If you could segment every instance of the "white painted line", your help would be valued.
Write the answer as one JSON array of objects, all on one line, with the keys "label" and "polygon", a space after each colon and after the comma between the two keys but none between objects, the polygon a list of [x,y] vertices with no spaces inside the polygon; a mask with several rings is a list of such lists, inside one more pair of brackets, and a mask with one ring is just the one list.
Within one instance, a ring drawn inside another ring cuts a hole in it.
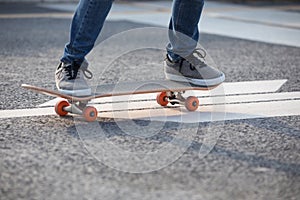
[{"label": "white painted line", "polygon": [[224,104],[241,103],[260,102],[266,101],[270,101],[289,100],[296,100],[300,99],[300,92],[285,92],[283,93],[274,93],[246,95],[239,95],[220,97],[213,97],[199,98],[200,104],[208,105],[219,104]]},{"label": "white painted line", "polygon": [[[300,14],[295,12],[286,12],[269,7],[270,8],[255,8],[247,6],[238,6],[234,4],[215,2],[206,2],[201,21],[201,26],[199,26],[201,32],[214,34],[262,42],[300,47],[300,25],[299,20]],[[167,27],[169,23],[171,12],[171,6],[172,2],[148,2],[146,3],[137,3],[121,4],[115,3],[110,13],[106,19],[116,21],[122,20],[158,26]],[[76,4],[41,4],[40,7],[45,7],[68,11],[74,11],[76,7]]]},{"label": "white painted line", "polygon": [[[108,98],[90,103],[95,105],[100,112],[98,116],[103,117],[130,118],[146,118],[150,115],[152,120],[164,120],[190,122],[200,122],[211,121],[210,117],[215,118],[212,120],[222,120],[226,115],[225,120],[242,119],[261,117],[283,116],[292,115],[299,115],[300,109],[300,92],[272,93],[279,89],[287,80],[274,80],[270,81],[252,81],[232,83],[224,83],[222,88],[227,96],[210,96],[209,91],[195,91],[200,97],[200,107],[198,111],[194,112],[187,112],[183,105],[175,108],[162,108],[154,101],[156,94],[148,94],[146,99],[144,95],[138,95],[118,97]],[[32,116],[55,115],[53,106],[59,99],[54,99],[42,105],[51,107],[29,109],[11,110],[0,110],[0,118],[28,117]],[[112,100],[118,102],[112,103],[104,103]],[[128,99],[134,100],[134,102],[127,103]],[[218,95],[219,89],[212,94]],[[147,101],[136,101],[141,99]],[[210,115],[212,111],[215,115]],[[119,101],[125,100],[124,103]],[[133,98],[137,96],[139,98]]]},{"label": "white painted line", "polygon": [[300,115],[300,100],[292,100],[288,101],[263,102],[259,103],[236,104],[220,105],[202,106],[199,111],[191,112],[187,112],[185,109],[177,108],[172,109],[168,108],[164,109],[148,110],[122,111],[116,112],[110,112],[100,113],[100,116],[106,118],[131,119],[142,119],[156,121],[168,121],[188,123],[208,122],[215,121],[247,119],[258,118],[263,118],[285,116],[293,116]]},{"label": "white painted line", "polygon": [[[290,100],[300,100],[300,92],[295,92],[291,93],[285,93],[263,94],[245,95],[218,97],[205,97],[199,98],[200,106],[205,105],[229,104],[237,103],[241,103],[264,102]],[[100,112],[109,111],[135,110],[138,109],[149,109],[160,108],[162,107],[156,103],[158,102],[154,101],[139,101],[135,102],[125,101],[127,102],[114,103],[94,104],[90,104],[96,107]],[[176,108],[179,105],[175,105]],[[171,105],[168,107],[172,107]],[[152,95],[155,96],[155,94]]]},{"label": "white painted line", "polygon": [[207,16],[202,20],[200,26],[202,31],[206,33],[213,34],[221,35],[231,37],[256,41],[274,44],[285,45],[297,47],[300,47],[300,31],[299,29],[279,27],[269,26],[261,24],[250,23],[246,23],[242,21],[236,21],[227,19],[211,17]]},{"label": "white painted line", "polygon": [[[200,97],[208,97],[218,95],[230,95],[245,94],[262,93],[275,92],[288,80],[271,80],[255,81],[235,82],[231,82],[223,83],[222,86],[211,91],[191,91],[186,93],[186,96],[193,95]],[[128,99],[135,101],[138,100],[154,100],[157,96],[154,94],[139,94],[141,95],[123,96],[109,97],[97,99],[94,100],[90,103],[102,103],[109,102],[128,101]],[[39,105],[39,107],[43,107],[54,106],[56,102],[60,100],[60,98],[57,98],[44,103]]]},{"label": "white painted line", "polygon": [[[256,41],[274,44],[278,44],[291,46],[300,47],[300,30],[292,28],[271,26],[259,23],[260,24],[252,23],[248,23],[241,21],[227,19],[215,17],[207,16],[204,15],[199,25],[199,29],[204,33],[213,34],[231,37]],[[151,13],[137,13],[129,15],[117,13],[113,15],[109,15],[109,20],[116,21],[123,20],[125,19],[132,22],[156,25],[164,27],[168,24],[169,18],[169,14],[163,13],[159,13],[155,14]]]},{"label": "white painted line", "polygon": [[38,107],[42,108],[43,107],[51,107],[55,105],[58,101],[62,100],[62,98],[55,98],[53,99],[48,101],[37,106]]},{"label": "white painted line", "polygon": [[251,23],[259,23],[273,26],[284,27],[289,27],[298,29],[300,28],[299,17],[300,19],[300,14],[296,12],[289,12],[278,10],[274,11],[274,9],[256,9],[250,8],[248,9],[244,9],[227,12],[212,12],[204,13],[208,16],[214,17],[217,18],[222,18],[243,21]]},{"label": "white painted line", "polygon": [[73,14],[69,13],[30,13],[28,14],[0,14],[0,19],[17,19],[34,18],[60,18],[58,19],[65,18],[72,18]]},{"label": "white painted line", "polygon": [[[154,121],[169,121],[189,123],[213,121],[232,120],[242,119],[261,118],[283,116],[291,116],[300,115],[300,100],[288,100],[286,101],[277,101],[265,102],[251,103],[233,104],[215,105],[201,106],[196,112],[189,112],[183,107],[154,109],[132,110],[101,112],[99,113],[99,117],[106,118],[136,119],[150,119]],[[8,118],[25,117],[49,115],[56,115],[52,106],[47,108],[22,109],[16,110],[0,110],[0,118]],[[98,106],[99,110],[104,109]],[[146,104],[150,102],[142,102]],[[110,104],[102,104],[108,106]],[[117,107],[113,107],[115,111]]]},{"label": "white painted line", "polygon": [[[287,81],[286,79],[283,79],[279,80],[270,80],[254,81],[234,82],[223,83],[224,90],[224,94],[227,95],[246,94],[260,93],[275,92]],[[215,93],[213,89],[212,92],[207,92],[209,93],[205,96],[210,96],[210,95]],[[219,87],[215,88],[218,89],[218,88]]]},{"label": "white painted line", "polygon": [[7,110],[0,110],[0,118],[10,118],[23,117],[40,116],[48,115],[52,115],[56,114],[53,107],[48,107],[46,108],[41,108],[25,109]]}]

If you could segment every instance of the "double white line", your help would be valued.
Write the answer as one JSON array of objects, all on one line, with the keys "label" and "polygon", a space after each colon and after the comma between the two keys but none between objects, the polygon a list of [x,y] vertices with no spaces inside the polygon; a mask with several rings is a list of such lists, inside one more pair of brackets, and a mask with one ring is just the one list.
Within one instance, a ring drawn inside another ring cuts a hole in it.
[{"label": "double white line", "polygon": [[[283,116],[291,116],[300,115],[300,92],[284,92],[280,93],[276,92],[287,80],[268,80],[264,81],[254,81],[226,83],[212,91],[192,91],[193,95],[199,96],[200,106],[196,112],[187,112],[183,107],[168,108],[162,109],[155,101],[156,94],[147,94],[127,96],[112,97],[96,99],[91,102],[99,111],[99,117],[129,119],[150,119],[156,121],[169,121],[190,123],[199,122],[215,121],[270,117]],[[53,107],[60,98],[57,98],[40,105],[36,108],[11,110],[0,110],[0,118],[8,118],[25,117],[47,115],[55,115]]]}]

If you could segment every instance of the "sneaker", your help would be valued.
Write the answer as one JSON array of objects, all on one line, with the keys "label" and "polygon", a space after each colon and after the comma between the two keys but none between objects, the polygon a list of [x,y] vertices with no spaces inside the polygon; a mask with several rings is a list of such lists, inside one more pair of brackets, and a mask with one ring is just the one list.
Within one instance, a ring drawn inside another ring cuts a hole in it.
[{"label": "sneaker", "polygon": [[225,81],[225,74],[220,71],[210,66],[205,63],[205,58],[206,54],[204,50],[200,49],[195,49],[192,54],[185,58],[181,58],[176,61],[172,61],[167,54],[164,64],[164,70],[166,79],[173,80],[171,81],[187,82],[202,87],[208,87],[215,86]]},{"label": "sneaker", "polygon": [[69,95],[74,96],[86,96],[91,95],[91,89],[87,83],[85,79],[85,77],[89,79],[93,78],[92,77],[92,73],[87,69],[88,65],[88,63],[85,59],[84,61],[80,66],[77,62],[67,63],[61,62],[58,66],[55,73],[56,86],[59,92]]}]

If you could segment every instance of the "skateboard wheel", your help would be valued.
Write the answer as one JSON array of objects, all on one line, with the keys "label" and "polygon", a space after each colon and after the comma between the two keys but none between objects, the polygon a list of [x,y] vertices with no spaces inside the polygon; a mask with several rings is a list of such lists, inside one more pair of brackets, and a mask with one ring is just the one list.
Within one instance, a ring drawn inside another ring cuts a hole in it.
[{"label": "skateboard wheel", "polygon": [[86,121],[91,122],[95,121],[97,117],[98,113],[96,108],[91,106],[89,106],[83,109],[83,117],[84,117]]},{"label": "skateboard wheel", "polygon": [[158,104],[162,106],[166,106],[168,103],[167,96],[166,92],[162,92],[158,94],[156,99]]},{"label": "skateboard wheel", "polygon": [[69,102],[68,102],[64,100],[60,100],[62,101],[58,101],[55,106],[55,112],[60,116],[65,116],[69,113],[62,108],[69,106],[70,106]]},{"label": "skateboard wheel", "polygon": [[199,105],[199,101],[198,98],[193,96],[189,96],[186,100],[185,102],[185,106],[187,110],[192,111],[198,110],[197,109]]}]

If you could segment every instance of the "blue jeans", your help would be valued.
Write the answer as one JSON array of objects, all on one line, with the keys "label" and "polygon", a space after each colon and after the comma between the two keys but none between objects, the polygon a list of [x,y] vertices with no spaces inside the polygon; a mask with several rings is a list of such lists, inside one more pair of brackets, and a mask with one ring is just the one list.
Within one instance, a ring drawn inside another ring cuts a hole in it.
[{"label": "blue jeans", "polygon": [[[61,62],[70,63],[74,61],[78,62],[82,62],[87,54],[91,51],[100,32],[103,26],[103,24],[112,6],[113,0],[80,0],[72,21],[70,35],[70,40],[68,44],[66,44],[63,57],[61,58]],[[198,25],[204,4],[204,0],[173,0],[172,16],[169,25],[169,43],[166,48],[168,53],[174,60],[191,54],[197,45],[197,42],[199,38],[199,34]],[[188,35],[189,39],[184,38]]]}]

